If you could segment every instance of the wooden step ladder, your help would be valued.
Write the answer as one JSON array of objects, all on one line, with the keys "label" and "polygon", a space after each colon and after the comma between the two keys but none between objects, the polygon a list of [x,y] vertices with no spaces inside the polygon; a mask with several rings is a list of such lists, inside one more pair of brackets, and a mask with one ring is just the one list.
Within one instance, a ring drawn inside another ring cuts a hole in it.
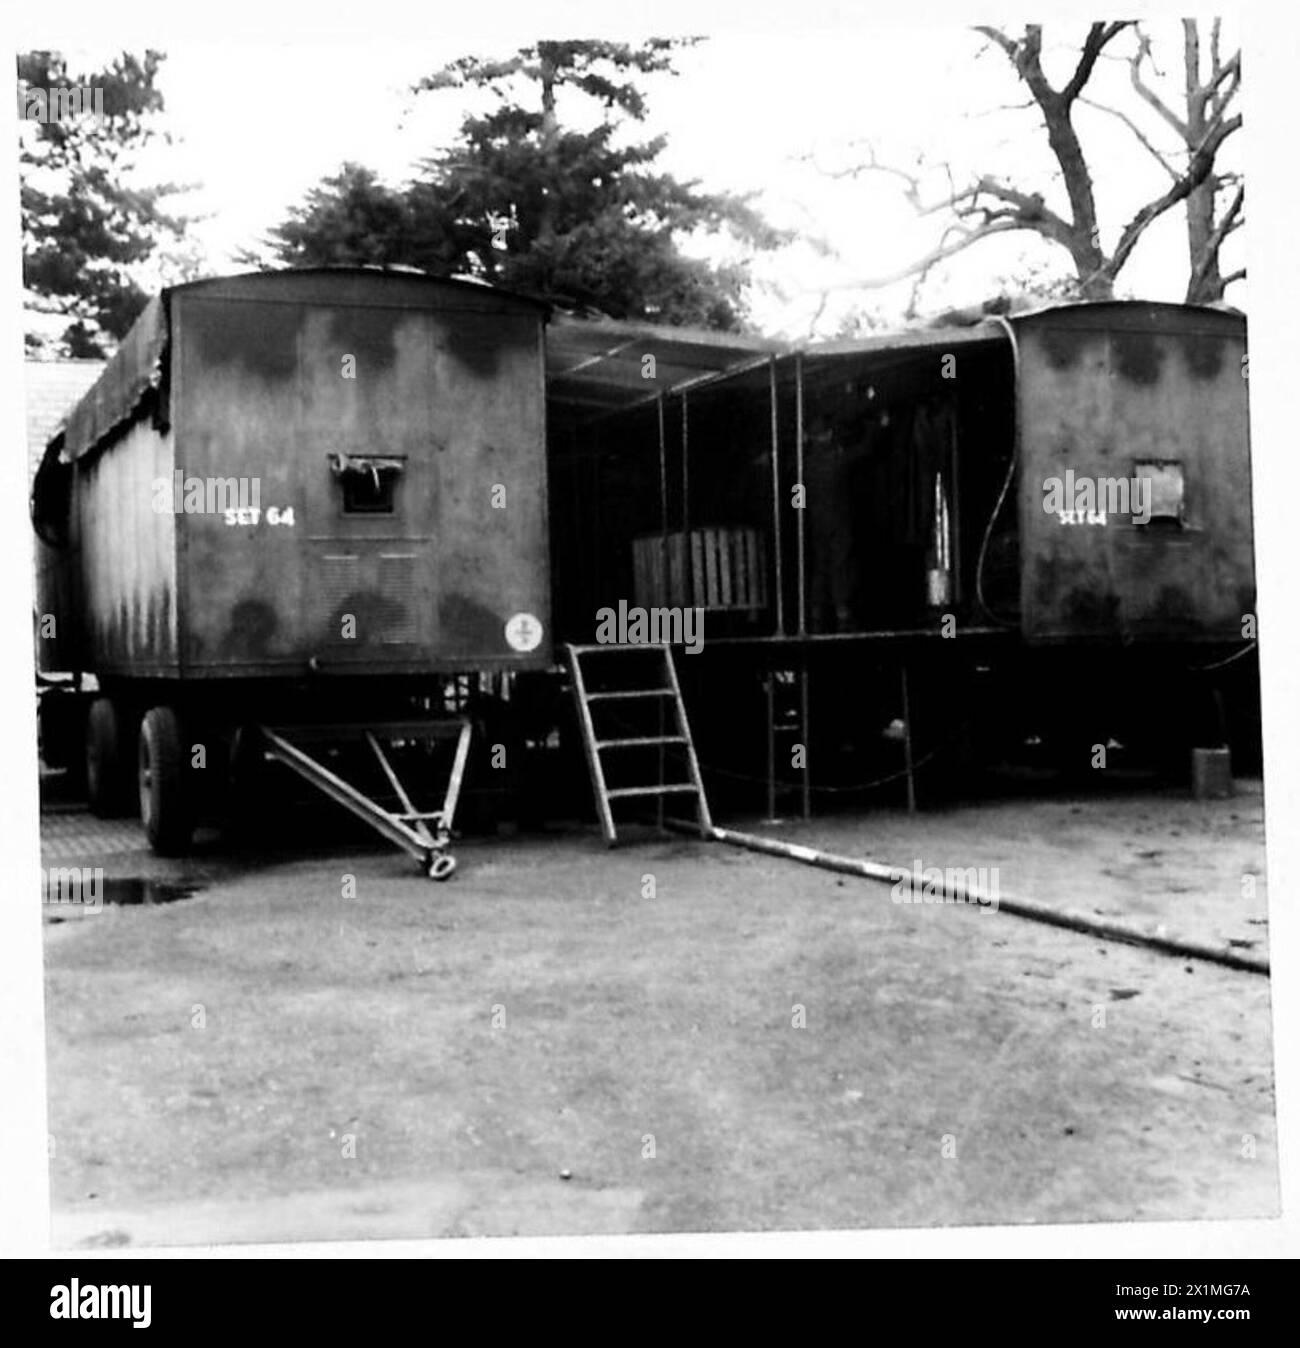
[{"label": "wooden step ladder", "polygon": [[[639,797],[659,798],[677,795],[694,795],[697,823],[703,835],[713,827],[684,703],[670,647],[666,645],[566,645],[582,735],[603,835],[611,847],[618,841],[612,806],[614,800]],[[653,700],[672,711],[676,726],[670,731],[665,724],[667,718],[660,716],[661,734],[598,735],[593,708],[622,702],[644,704]],[[620,659],[629,653],[658,657],[659,682],[650,687],[589,688],[582,661]],[[609,787],[603,756],[610,751],[660,747],[659,781],[655,783]],[[684,751],[687,779],[674,782],[663,781],[664,750],[673,745]]]}]

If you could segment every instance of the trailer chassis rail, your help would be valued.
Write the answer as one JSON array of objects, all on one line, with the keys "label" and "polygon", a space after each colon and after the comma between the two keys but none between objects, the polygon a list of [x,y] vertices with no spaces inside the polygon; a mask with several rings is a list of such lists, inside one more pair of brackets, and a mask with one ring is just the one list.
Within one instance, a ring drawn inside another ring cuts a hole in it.
[{"label": "trailer chassis rail", "polygon": [[[456,861],[448,850],[472,734],[471,722],[465,718],[450,720],[418,721],[369,725],[349,724],[318,726],[258,727],[265,757],[283,764],[413,857],[429,879],[446,881],[456,870]],[[442,807],[433,811],[417,811],[382,747],[381,741],[446,739],[457,736],[454,760]],[[368,743],[403,809],[400,813],[390,811],[287,738],[332,743],[360,739]]]}]

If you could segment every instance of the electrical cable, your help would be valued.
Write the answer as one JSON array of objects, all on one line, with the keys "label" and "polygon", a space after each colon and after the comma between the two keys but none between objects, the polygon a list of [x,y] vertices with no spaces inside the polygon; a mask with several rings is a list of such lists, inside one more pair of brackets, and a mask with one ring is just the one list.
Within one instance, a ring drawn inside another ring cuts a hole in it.
[{"label": "electrical cable", "polygon": [[983,534],[977,557],[975,579],[976,597],[983,612],[997,625],[1010,628],[1018,627],[1018,621],[1004,618],[995,612],[986,600],[984,592],[984,571],[988,548],[996,520],[1000,514],[1012,482],[1020,454],[1020,433],[1018,409],[1014,405],[1020,382],[1020,357],[1018,345],[1010,322],[1002,315],[991,315],[992,319],[1004,328],[1011,346],[1013,366],[1013,437],[1012,449],[1002,486]]},{"label": "electrical cable", "polygon": [[1184,667],[1191,672],[1206,672],[1224,667],[1247,655],[1257,647],[1257,640],[1251,640],[1248,644],[1239,650],[1220,660],[1203,665]]}]

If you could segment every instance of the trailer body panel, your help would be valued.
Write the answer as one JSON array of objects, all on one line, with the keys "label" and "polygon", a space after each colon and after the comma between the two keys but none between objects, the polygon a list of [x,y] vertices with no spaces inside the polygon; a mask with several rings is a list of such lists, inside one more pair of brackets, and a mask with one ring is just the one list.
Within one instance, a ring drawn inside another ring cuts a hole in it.
[{"label": "trailer body panel", "polygon": [[147,355],[88,395],[89,433],[70,442],[73,534],[50,583],[75,595],[83,669],[125,677],[235,678],[372,674],[421,676],[470,669],[545,668],[551,660],[541,305],[471,284],[384,273],[303,271],[265,274],[177,287],[149,317],[150,332],[167,331],[165,349],[152,340],[126,345]]},{"label": "trailer body panel", "polygon": [[[1176,305],[1117,303],[1062,307],[1016,320],[1019,349],[1019,529],[1022,631],[1029,642],[1072,640],[1239,642],[1255,603],[1245,320],[1235,313]],[[1117,513],[1106,507],[1126,499],[1128,508]],[[1135,510],[1139,490],[1145,495],[1144,510]]]}]

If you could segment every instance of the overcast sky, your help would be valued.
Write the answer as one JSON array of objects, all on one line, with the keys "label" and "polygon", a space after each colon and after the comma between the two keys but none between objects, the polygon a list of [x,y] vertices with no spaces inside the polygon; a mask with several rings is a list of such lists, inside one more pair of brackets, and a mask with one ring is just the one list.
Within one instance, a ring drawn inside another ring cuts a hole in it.
[{"label": "overcast sky", "polygon": [[[1004,173],[1065,209],[1037,112],[1006,108],[1026,98],[1007,61],[954,17],[914,26],[832,18],[796,31],[783,24],[721,28],[678,59],[679,75],[646,81],[651,111],[641,135],[668,134],[663,167],[710,187],[753,193],[772,222],[824,237],[835,252],[824,258],[799,245],[756,261],[753,312],[762,328],[784,335],[799,335],[832,333],[847,313],[863,307],[890,321],[901,318],[911,284],[878,290],[852,288],[854,281],[891,274],[936,243],[940,222],[919,223],[893,178],[832,176],[864,158],[861,143],[870,141],[881,160],[908,166],[920,152],[937,166],[947,159],[959,180],[976,170]],[[395,183],[405,179],[419,159],[451,141],[468,103],[459,90],[412,97],[409,86],[423,74],[462,54],[503,55],[532,36],[532,22],[515,19],[490,34],[458,29],[429,37],[438,20],[405,34],[356,28],[346,36],[331,35],[325,21],[310,35],[196,41],[140,31],[135,47],[151,39],[169,53],[161,80],[174,144],[149,167],[159,175],[203,184],[187,208],[210,216],[193,230],[210,271],[231,270],[234,252],[256,242],[306,191],[346,159],[361,161]],[[1082,107],[1076,118],[1094,169],[1105,246],[1140,205],[1164,189],[1162,170],[1117,118]],[[1065,254],[1028,235],[990,241],[933,275],[924,293],[923,309],[977,302],[1029,269],[1069,270]],[[1183,213],[1177,208],[1151,232],[1120,278],[1120,293],[1179,301],[1187,276]],[[1102,60],[1091,88],[1097,99],[1129,112],[1153,140],[1172,149],[1171,134],[1130,89],[1126,61]],[[1047,27],[1047,72],[1059,85],[1071,68],[1085,24],[1063,20]],[[1155,18],[1146,23],[1165,76],[1179,79],[1182,37],[1176,18]],[[82,42],[70,50],[93,64],[113,48]],[[1116,59],[1131,49],[1127,34],[1112,49]],[[547,24],[546,36],[568,36],[572,31]],[[129,45],[134,33],[118,31],[115,46]],[[1244,305],[1246,287],[1238,285],[1229,298]],[[1224,45],[1230,51],[1238,36],[1230,23]],[[1162,85],[1176,103],[1177,83]]]}]

